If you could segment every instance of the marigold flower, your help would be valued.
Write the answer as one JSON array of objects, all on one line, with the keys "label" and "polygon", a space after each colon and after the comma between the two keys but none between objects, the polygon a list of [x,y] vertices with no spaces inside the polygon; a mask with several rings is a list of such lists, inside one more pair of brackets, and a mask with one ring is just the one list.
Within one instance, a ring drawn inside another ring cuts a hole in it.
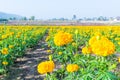
[{"label": "marigold flower", "polygon": [[8,48],[3,48],[1,51],[2,54],[8,54]]},{"label": "marigold flower", "polygon": [[78,71],[79,67],[77,64],[68,64],[66,68],[68,72],[73,72]]},{"label": "marigold flower", "polygon": [[14,46],[13,45],[9,45],[9,48],[14,48]]},{"label": "marigold flower", "polygon": [[92,51],[93,50],[89,47],[83,47],[82,49],[82,53],[85,54],[90,54]]},{"label": "marigold flower", "polygon": [[120,42],[117,43],[120,45]]},{"label": "marigold flower", "polygon": [[44,74],[50,72],[52,72],[54,70],[55,66],[54,62],[52,61],[44,61],[46,62],[41,62],[39,65],[38,63],[37,70],[40,74]]},{"label": "marigold flower", "polygon": [[8,62],[7,61],[3,61],[2,64],[4,65],[8,65]]},{"label": "marigold flower", "polygon": [[6,39],[8,37],[7,33],[6,35],[2,35],[2,39]]},{"label": "marigold flower", "polygon": [[49,53],[53,52],[51,50],[47,50],[48,54]]},{"label": "marigold flower", "polygon": [[58,52],[59,55],[63,54],[61,53],[63,52]]},{"label": "marigold flower", "polygon": [[78,30],[75,30],[75,34],[78,34]]},{"label": "marigold flower", "polygon": [[16,35],[16,38],[20,38],[20,35]]},{"label": "marigold flower", "polygon": [[74,42],[72,44],[72,46],[76,47],[74,46],[78,45]]},{"label": "marigold flower", "polygon": [[118,61],[120,64],[120,58],[119,56]]},{"label": "marigold flower", "polygon": [[54,38],[54,42],[56,46],[62,46],[67,44],[71,42],[72,42],[72,35],[69,33],[61,31],[60,31],[56,34],[55,34]]},{"label": "marigold flower", "polygon": [[11,32],[10,35],[14,35],[14,32]]},{"label": "marigold flower", "polygon": [[99,38],[98,40],[98,36],[94,36],[89,40],[89,44],[91,48],[93,53],[100,56],[107,56],[113,54],[115,51],[115,45],[109,40],[107,40],[109,39],[103,36],[99,36]]}]

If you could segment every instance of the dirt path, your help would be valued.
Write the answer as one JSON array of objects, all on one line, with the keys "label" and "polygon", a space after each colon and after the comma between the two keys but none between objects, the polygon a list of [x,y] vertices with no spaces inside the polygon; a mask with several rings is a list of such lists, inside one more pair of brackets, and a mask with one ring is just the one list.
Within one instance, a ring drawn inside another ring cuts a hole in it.
[{"label": "dirt path", "polygon": [[17,59],[15,64],[11,67],[9,72],[6,77],[3,77],[5,78],[1,80],[43,80],[44,75],[40,75],[37,71],[37,66],[39,63],[40,62],[46,60],[48,60],[48,55],[50,55],[46,52],[47,48],[46,49],[47,45],[44,44],[46,44],[42,39],[35,48],[31,50],[28,50],[22,58],[19,58]]}]

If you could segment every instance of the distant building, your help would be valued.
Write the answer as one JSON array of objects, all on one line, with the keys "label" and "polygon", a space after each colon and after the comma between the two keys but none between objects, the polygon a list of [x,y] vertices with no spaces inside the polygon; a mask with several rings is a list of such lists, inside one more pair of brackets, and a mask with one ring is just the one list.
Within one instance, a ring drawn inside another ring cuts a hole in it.
[{"label": "distant building", "polygon": [[72,20],[76,20],[77,19],[76,15],[73,15],[73,16]]}]

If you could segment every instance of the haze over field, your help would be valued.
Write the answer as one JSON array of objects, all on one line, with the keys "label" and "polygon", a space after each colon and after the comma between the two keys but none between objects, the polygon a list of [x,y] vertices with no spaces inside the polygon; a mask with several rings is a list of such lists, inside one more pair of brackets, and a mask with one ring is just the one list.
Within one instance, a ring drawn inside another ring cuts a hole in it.
[{"label": "haze over field", "polygon": [[66,18],[71,19],[74,14],[78,16],[76,17],[97,17],[102,16],[111,17],[115,17],[120,15],[120,9],[119,11],[120,5],[119,6],[120,0],[1,0],[0,3],[0,7],[1,5],[0,10],[2,12],[11,13],[23,16],[25,16],[29,17],[34,15],[37,18],[42,19],[59,18],[63,17]]}]

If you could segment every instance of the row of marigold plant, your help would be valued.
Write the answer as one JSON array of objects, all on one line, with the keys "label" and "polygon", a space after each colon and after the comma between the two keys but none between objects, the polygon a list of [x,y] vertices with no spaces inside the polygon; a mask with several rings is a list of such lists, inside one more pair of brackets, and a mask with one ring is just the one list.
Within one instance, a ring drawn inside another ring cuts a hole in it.
[{"label": "row of marigold plant", "polygon": [[45,80],[120,80],[120,57],[118,56],[120,51],[120,34],[119,30],[120,30],[119,26],[75,26],[63,26],[59,27],[55,26],[57,27],[48,27],[48,36],[47,36],[45,41],[47,42],[49,48],[50,49],[46,51],[50,54],[48,57],[48,61],[44,61],[39,63],[37,67],[38,73],[42,74],[46,74]]},{"label": "row of marigold plant", "polygon": [[25,52],[26,48],[31,47],[37,44],[39,40],[43,37],[46,31],[46,28],[39,27],[35,26],[0,26],[0,74],[6,73],[9,69],[9,68],[13,63],[14,65],[14,61],[18,58],[16,57],[22,57]]}]

